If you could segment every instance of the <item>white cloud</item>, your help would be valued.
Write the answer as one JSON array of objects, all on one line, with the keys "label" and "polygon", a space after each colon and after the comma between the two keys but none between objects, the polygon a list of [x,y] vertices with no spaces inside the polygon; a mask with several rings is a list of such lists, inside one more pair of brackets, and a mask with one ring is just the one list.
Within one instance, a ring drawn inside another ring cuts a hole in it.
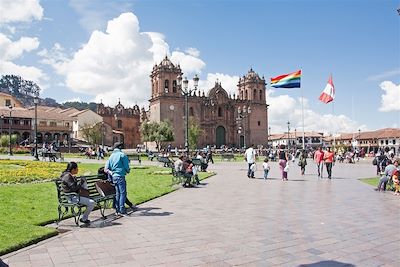
[{"label": "white cloud", "polygon": [[185,52],[190,55],[194,57],[199,57],[200,55],[200,51],[198,49],[191,47],[187,49],[186,48]]},{"label": "white cloud", "polygon": [[[108,105],[114,105],[120,98],[123,105],[143,104],[147,106],[151,91],[151,86],[149,77],[154,63],[159,63],[169,52],[169,47],[161,33],[140,32],[138,18],[132,13],[123,13],[118,17],[109,21],[105,32],[99,31],[94,31],[87,42],[71,56],[66,55],[61,46],[54,46],[51,51],[43,50],[40,53],[43,58],[43,63],[49,64],[55,68],[58,73],[65,76],[66,84],[73,91],[94,96],[97,103],[101,100]],[[200,73],[205,64],[202,60],[182,52],[173,51],[171,55],[172,62],[180,64],[183,71],[187,73]]]},{"label": "white cloud", "polygon": [[208,73],[207,76],[207,80],[204,81],[200,80],[199,83],[199,89],[207,94],[210,89],[214,87],[216,82],[220,82],[222,87],[226,90],[228,94],[237,94],[237,86],[239,78],[239,76],[231,76],[226,74],[218,73]]},{"label": "white cloud", "polygon": [[[287,130],[287,123],[289,120],[291,132],[295,130],[301,135],[303,128],[301,102],[301,98],[296,99],[288,95],[282,95],[274,96],[275,92],[274,90],[267,90],[267,102],[269,105],[268,112],[269,110],[269,122],[272,133],[281,133]],[[338,114],[339,115],[327,114],[320,114],[309,108],[308,99],[304,98],[303,100],[304,110],[304,129],[307,133],[309,131],[322,132],[327,134],[331,134],[343,132],[351,132],[359,129],[363,130],[367,128],[363,125],[359,125],[354,121],[344,115]]]},{"label": "white cloud", "polygon": [[381,106],[378,110],[384,112],[395,111],[400,110],[400,84],[398,85],[397,85],[390,81],[384,81],[379,85],[384,92],[384,93],[381,97]]},{"label": "white cloud", "polygon": [[131,10],[133,5],[131,0],[121,0],[113,2],[112,1],[94,0],[70,0],[69,3],[70,5],[81,17],[79,21],[80,25],[89,32],[96,30],[103,29],[106,27],[108,18],[110,18],[117,14]]},{"label": "white cloud", "polygon": [[33,81],[43,88],[42,81],[47,79],[46,75],[44,74],[42,70],[36,67],[30,66],[18,65],[13,62],[12,61],[21,57],[24,53],[32,51],[37,49],[39,45],[38,38],[22,37],[18,40],[14,42],[3,34],[0,33],[0,74],[12,74],[21,76],[25,79]]},{"label": "white cloud", "polygon": [[1,12],[0,19],[0,24],[19,22],[29,22],[33,20],[41,20],[43,17],[43,9],[40,4],[38,0],[0,0],[0,8]]},{"label": "white cloud", "polygon": [[25,37],[21,37],[18,41],[14,41],[14,42],[8,38],[3,34],[0,33],[0,60],[8,61],[13,60],[19,57],[25,52],[29,52],[38,48],[39,44],[39,40],[36,38]]}]

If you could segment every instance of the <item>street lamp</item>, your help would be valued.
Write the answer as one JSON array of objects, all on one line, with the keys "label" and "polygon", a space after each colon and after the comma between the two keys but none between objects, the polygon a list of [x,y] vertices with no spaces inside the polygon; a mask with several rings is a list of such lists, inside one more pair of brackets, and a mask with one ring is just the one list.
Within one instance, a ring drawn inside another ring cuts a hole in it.
[{"label": "street lamp", "polygon": [[101,135],[102,149],[104,152],[104,121],[102,121],[101,124]]},{"label": "street lamp", "polygon": [[360,138],[361,138],[360,134],[361,136],[361,131],[362,130],[358,129],[359,134],[358,135],[358,146],[361,147],[361,143]]},{"label": "street lamp", "polygon": [[267,135],[268,139],[268,142],[267,143],[269,149],[269,139],[271,138],[269,138],[271,135],[271,128],[269,125],[268,130],[268,137]]},{"label": "street lamp", "polygon": [[186,77],[185,77],[183,81],[182,82],[182,78],[180,75],[177,77],[178,87],[179,85],[182,89],[182,94],[184,95],[185,99],[185,149],[188,156],[189,154],[189,144],[188,140],[189,132],[189,125],[188,114],[189,116],[188,107],[188,98],[191,94],[197,90],[199,79],[197,75],[197,74],[193,77],[194,87],[195,88],[189,89],[188,84],[189,82]]},{"label": "street lamp", "polygon": [[[245,104],[242,109],[239,105],[238,110],[238,121],[242,122],[242,120],[246,118],[251,114],[251,110],[250,106],[248,107],[247,108]],[[243,127],[244,143],[244,147],[246,150],[246,129],[247,131],[246,123],[243,123]]]},{"label": "street lamp", "polygon": [[287,141],[287,148],[289,152],[289,146],[290,148],[289,143],[290,135],[289,137],[290,127],[290,123],[288,120],[287,124],[288,130],[287,138],[288,136]]},{"label": "street lamp", "polygon": [[9,156],[10,156],[14,155],[12,153],[11,136],[11,128],[12,118],[11,120],[12,112],[12,107],[10,104],[9,106],[10,115],[9,120]]},{"label": "street lamp", "polygon": [[37,107],[39,100],[37,96],[35,97],[34,98],[35,114],[35,122],[34,127],[35,137],[34,135],[35,150],[34,154],[35,160],[39,160],[38,153],[38,142],[37,137],[38,133],[37,124]]},{"label": "street lamp", "polygon": [[3,132],[4,117],[4,115],[3,113],[0,117],[1,118],[0,133],[0,138]]}]

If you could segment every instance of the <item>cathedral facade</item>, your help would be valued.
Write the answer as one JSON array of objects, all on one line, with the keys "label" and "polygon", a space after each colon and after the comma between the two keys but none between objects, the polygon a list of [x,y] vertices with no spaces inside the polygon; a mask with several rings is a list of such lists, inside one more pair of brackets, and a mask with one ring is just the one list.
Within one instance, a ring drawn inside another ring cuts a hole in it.
[{"label": "cathedral facade", "polygon": [[[217,81],[212,89],[207,94],[196,91],[188,97],[189,118],[197,123],[202,131],[198,143],[198,147],[203,147],[207,145],[243,147],[251,144],[260,145],[266,145],[268,132],[268,119],[265,89],[266,84],[264,77],[260,78],[251,68],[247,74],[242,76],[239,80],[236,94],[229,95],[223,87],[221,83]],[[185,138],[185,98],[178,80],[183,74],[179,65],[174,65],[166,56],[161,63],[154,66],[151,75],[151,96],[148,115],[149,121],[170,121],[173,127],[175,135],[175,141],[171,142],[172,146],[184,148]]]}]

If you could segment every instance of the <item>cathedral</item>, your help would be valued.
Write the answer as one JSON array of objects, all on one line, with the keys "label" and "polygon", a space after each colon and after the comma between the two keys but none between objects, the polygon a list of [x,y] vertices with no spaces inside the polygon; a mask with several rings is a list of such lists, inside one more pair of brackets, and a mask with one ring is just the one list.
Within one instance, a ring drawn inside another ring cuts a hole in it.
[{"label": "cathedral", "polygon": [[[209,91],[207,96],[197,90],[188,97],[188,108],[189,118],[196,121],[202,131],[198,143],[198,147],[204,147],[208,145],[216,145],[219,149],[222,145],[238,147],[247,147],[251,144],[260,145],[266,145],[268,132],[268,114],[265,91],[266,87],[265,79],[250,69],[247,74],[238,79],[237,94],[229,95],[222,86],[220,82],[216,81],[214,87]],[[160,64],[154,66],[150,76],[151,80],[151,96],[149,108],[147,115],[149,120],[158,122],[167,120],[171,122],[175,135],[175,141],[170,143],[175,147],[184,147],[185,139],[185,98],[178,80],[183,74],[179,65],[174,65],[166,56]]]}]

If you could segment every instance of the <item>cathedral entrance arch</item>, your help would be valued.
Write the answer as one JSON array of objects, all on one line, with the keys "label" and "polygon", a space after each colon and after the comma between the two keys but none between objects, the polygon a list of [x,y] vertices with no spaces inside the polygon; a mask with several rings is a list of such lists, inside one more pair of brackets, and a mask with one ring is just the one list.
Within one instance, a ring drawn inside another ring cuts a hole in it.
[{"label": "cathedral entrance arch", "polygon": [[217,148],[220,148],[221,146],[226,144],[226,138],[225,140],[226,135],[226,131],[224,127],[222,126],[218,126],[216,129],[216,144]]}]

